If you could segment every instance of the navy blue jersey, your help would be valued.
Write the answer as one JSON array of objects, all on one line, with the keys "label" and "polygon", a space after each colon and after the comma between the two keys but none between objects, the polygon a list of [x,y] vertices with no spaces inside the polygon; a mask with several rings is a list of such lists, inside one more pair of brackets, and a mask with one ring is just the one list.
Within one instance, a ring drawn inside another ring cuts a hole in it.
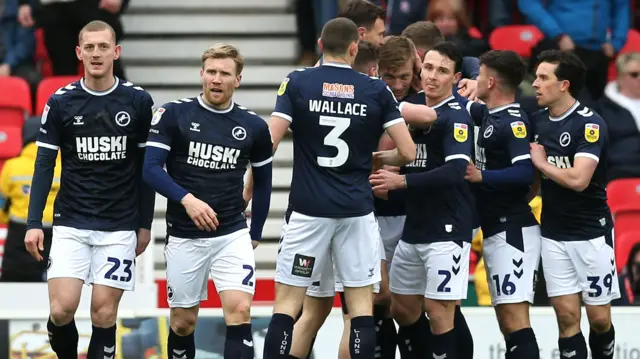
[{"label": "navy blue jersey", "polygon": [[138,187],[141,182],[141,172],[144,146],[152,115],[153,100],[145,90],[128,82],[123,82],[116,78],[115,84],[108,90],[99,92],[88,89],[82,80],[74,82],[56,91],[48,101],[41,118],[41,126],[36,145],[55,150],[60,149],[62,166],[61,185],[54,206],[54,225],[66,226],[82,229],[106,231],[134,230],[138,228]]},{"label": "navy blue jersey", "polygon": [[275,108],[272,115],[291,121],[294,149],[294,162],[290,198],[290,208],[294,211],[314,217],[341,218],[361,216],[373,212],[373,196],[369,179],[372,167],[372,153],[377,150],[379,139],[385,129],[395,124],[405,125],[398,109],[398,104],[391,91],[383,81],[357,72],[346,65],[325,62],[322,66],[295,71],[289,74],[280,87]]},{"label": "navy blue jersey", "polygon": [[543,237],[561,241],[587,240],[599,237],[609,233],[612,227],[612,220],[606,197],[606,168],[608,133],[604,120],[596,113],[577,101],[565,114],[558,118],[552,117],[547,109],[534,113],[532,122],[535,133],[534,141],[544,146],[548,162],[559,168],[572,168],[576,157],[584,157],[591,158],[599,162],[587,188],[581,192],[576,192],[542,176],[541,184],[542,198],[541,231]]},{"label": "navy blue jersey", "polygon": [[[403,197],[396,197],[392,196],[385,200],[375,197],[374,198],[375,215],[384,217],[389,216],[402,216],[406,214],[405,201]],[[411,89],[409,95],[399,102],[406,102],[415,104],[426,105],[424,95],[419,93],[415,93]]]},{"label": "navy blue jersey", "polygon": [[[476,167],[481,170],[502,170],[513,166],[516,162],[530,159],[530,139],[531,131],[528,118],[517,102],[488,110],[486,106],[473,102],[468,102],[467,106],[478,132],[476,134],[475,163]],[[530,189],[529,185],[516,184],[492,185],[484,183],[472,184],[474,192],[481,226],[486,237],[506,230],[506,226],[531,226],[537,223],[528,204],[527,196]]]},{"label": "navy blue jersey", "polygon": [[222,236],[247,227],[244,211],[245,205],[242,193],[244,185],[243,177],[249,164],[256,167],[270,163],[272,159],[272,142],[267,123],[259,116],[246,108],[234,103],[226,110],[215,110],[199,96],[170,102],[158,109],[154,115],[148,139],[147,145],[164,149],[169,151],[166,163],[167,172],[177,184],[197,198],[208,204],[216,213],[219,223],[217,230],[209,232],[199,230],[188,215],[181,203],[173,201],[168,202],[166,217],[168,235],[183,238],[201,238]]},{"label": "navy blue jersey", "polygon": [[[403,233],[402,240],[409,243],[428,243],[444,241],[462,241],[471,242],[473,228],[474,200],[469,184],[460,180],[457,185],[418,188],[407,188],[406,203],[407,214]],[[452,96],[432,107],[437,113],[439,119],[428,129],[411,129],[412,137],[417,147],[417,153],[415,161],[407,165],[404,170],[407,174],[431,171],[443,166],[447,162],[453,160],[463,160],[469,162],[472,156],[473,142],[472,122],[469,113]]]}]

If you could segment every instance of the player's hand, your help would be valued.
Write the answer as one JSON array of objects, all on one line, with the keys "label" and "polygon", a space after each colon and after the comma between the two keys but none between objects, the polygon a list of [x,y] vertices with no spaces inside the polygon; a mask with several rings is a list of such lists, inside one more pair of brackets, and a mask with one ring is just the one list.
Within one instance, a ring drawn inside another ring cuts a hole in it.
[{"label": "player's hand", "polygon": [[100,0],[99,7],[101,9],[113,14],[117,14],[119,13],[122,6],[122,0]]},{"label": "player's hand", "polygon": [[209,232],[215,230],[219,224],[216,214],[209,205],[195,197],[191,194],[187,194],[181,201],[189,216],[199,230],[204,230]]},{"label": "player's hand", "polygon": [[560,50],[565,51],[573,51],[575,48],[575,44],[570,36],[566,35],[564,35],[559,39],[558,44]]},{"label": "player's hand", "polygon": [[28,28],[35,26],[35,22],[32,15],[32,10],[30,5],[26,4],[19,7],[17,19],[21,26]]},{"label": "player's hand", "polygon": [[145,251],[151,240],[151,231],[147,229],[140,228],[137,233],[137,237],[136,256],[140,255]]},{"label": "player's hand", "polygon": [[547,162],[547,157],[546,152],[543,146],[539,144],[535,143],[530,143],[530,151],[531,159],[533,163],[536,167],[540,167],[540,164]]},{"label": "player's hand", "polygon": [[403,188],[405,187],[405,183],[404,176],[388,171],[384,170],[380,170],[370,176],[369,178],[374,191],[386,191]]},{"label": "player's hand", "polygon": [[374,196],[380,199],[384,200],[388,200],[388,190],[374,190],[373,192]]},{"label": "player's hand", "polygon": [[605,55],[610,58],[614,58],[616,54],[616,52],[614,48],[611,43],[603,43],[601,47],[602,50]]},{"label": "player's hand", "polygon": [[473,183],[478,183],[482,182],[482,172],[471,162],[469,162],[466,171],[465,180],[466,180]]},{"label": "player's hand", "polygon": [[252,240],[252,245],[254,250],[259,246],[260,242],[256,240]]},{"label": "player's hand", "polygon": [[24,243],[25,241],[25,246],[28,252],[38,261],[44,260],[41,254],[44,250],[44,232],[40,229],[31,229],[26,232]]},{"label": "player's hand", "polygon": [[458,84],[458,88],[459,88],[458,92],[460,95],[473,101],[476,99],[477,95],[477,81],[475,80],[465,79],[461,79]]},{"label": "player's hand", "polygon": [[393,173],[399,174],[400,170],[400,167],[396,166],[384,165],[383,164],[382,169]]}]

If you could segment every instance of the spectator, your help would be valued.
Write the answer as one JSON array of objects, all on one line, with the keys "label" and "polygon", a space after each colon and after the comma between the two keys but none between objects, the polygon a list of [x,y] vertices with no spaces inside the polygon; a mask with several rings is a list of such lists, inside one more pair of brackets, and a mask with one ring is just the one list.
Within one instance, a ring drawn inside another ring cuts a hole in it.
[{"label": "spectator", "polygon": [[621,286],[621,298],[613,301],[611,305],[621,306],[640,305],[640,243],[636,243],[631,250],[626,264],[622,272],[619,276],[619,282]]},{"label": "spectator", "polygon": [[19,157],[10,160],[6,162],[0,174],[0,198],[4,198],[8,203],[9,222],[2,264],[2,275],[0,281],[7,282],[38,282],[44,280],[52,238],[53,202],[60,186],[61,165],[59,159],[56,164],[53,183],[48,197],[43,219],[49,226],[43,228],[45,236],[43,256],[44,260],[40,262],[36,261],[26,250],[24,242],[29,201],[30,188],[35,164],[37,149],[35,142],[40,126],[40,118],[31,118],[24,124],[23,133],[25,145]]},{"label": "spectator", "polygon": [[418,21],[424,21],[426,18],[426,13],[428,0],[387,0],[386,4],[382,4],[383,1],[378,1],[378,5],[386,5],[387,13],[387,33],[391,35],[400,35],[407,26]]},{"label": "spectator", "polygon": [[[48,51],[52,64],[54,75],[77,75],[79,70],[75,49],[78,43],[78,35],[81,29],[88,23],[94,20],[101,20],[109,24],[115,30],[117,43],[121,42],[124,36],[120,16],[125,12],[130,0],[41,0],[33,8],[29,2],[34,0],[18,0],[20,5],[18,13],[18,21],[25,27],[32,27],[36,24],[43,29],[45,45]],[[120,59],[114,62],[114,75],[125,80],[124,70]]]},{"label": "spectator", "polygon": [[19,24],[17,20],[18,8],[18,0],[0,0],[0,77],[9,76],[16,76],[25,79],[30,85],[34,95],[39,81],[39,77],[35,68],[34,58],[35,50],[35,38],[33,29],[24,27]]},{"label": "spectator", "polygon": [[295,4],[295,8],[297,32],[298,41],[300,46],[301,53],[299,61],[299,65],[304,66],[312,66],[316,62],[318,57],[316,53],[316,42],[318,35],[316,31],[313,6],[309,0],[297,0]]},{"label": "spectator", "polygon": [[[519,9],[526,18],[527,22],[536,26],[541,30],[545,37],[533,51],[534,56],[542,51],[552,48],[575,52],[587,66],[588,71],[585,100],[597,101],[602,95],[607,81],[609,61],[615,57],[625,44],[629,27],[629,0],[518,0]],[[608,32],[611,28],[611,35],[609,40]]]},{"label": "spectator", "polygon": [[336,17],[338,13],[338,0],[312,0],[314,19],[317,34],[321,33],[324,26],[328,21]]},{"label": "spectator", "polygon": [[595,108],[597,112],[601,115],[607,124],[609,135],[610,150],[608,152],[608,162],[607,177],[608,181],[620,178],[640,178],[640,52],[621,54],[616,61],[617,79],[607,85],[604,96]]},{"label": "spectator", "polygon": [[515,3],[511,0],[489,0],[489,23],[492,30],[496,28],[512,24],[512,19],[513,13],[516,8]]},{"label": "spectator", "polygon": [[439,29],[446,40],[455,43],[465,57],[478,57],[490,49],[486,40],[473,38],[469,34],[471,26],[464,4],[461,0],[431,0],[427,9],[427,20],[434,22]]}]

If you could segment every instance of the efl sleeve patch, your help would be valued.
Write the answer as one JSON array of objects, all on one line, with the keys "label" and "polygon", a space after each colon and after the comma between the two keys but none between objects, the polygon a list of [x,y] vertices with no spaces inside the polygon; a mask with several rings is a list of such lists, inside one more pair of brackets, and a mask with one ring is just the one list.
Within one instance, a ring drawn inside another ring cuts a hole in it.
[{"label": "efl sleeve patch", "polygon": [[161,107],[154,111],[151,123],[151,126],[154,126],[160,122],[162,116],[166,110],[162,107]]},{"label": "efl sleeve patch", "polygon": [[528,137],[527,136],[527,131],[524,122],[520,121],[515,121],[510,124],[513,133],[516,138],[520,138],[520,139]]},{"label": "efl sleeve patch", "polygon": [[454,139],[459,142],[465,142],[468,138],[468,127],[466,124],[458,123],[454,123]]},{"label": "efl sleeve patch", "polygon": [[282,96],[286,91],[286,89],[287,85],[290,80],[287,76],[282,82],[277,92],[278,96]]},{"label": "efl sleeve patch", "polygon": [[587,123],[585,126],[585,137],[586,141],[590,143],[594,143],[598,141],[599,139],[599,124]]}]

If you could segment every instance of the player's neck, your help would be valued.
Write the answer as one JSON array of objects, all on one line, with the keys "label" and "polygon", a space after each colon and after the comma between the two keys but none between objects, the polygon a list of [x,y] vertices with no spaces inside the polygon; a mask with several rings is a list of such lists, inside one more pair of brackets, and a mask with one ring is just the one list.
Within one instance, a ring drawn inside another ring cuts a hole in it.
[{"label": "player's neck", "polygon": [[98,92],[102,92],[107,90],[114,86],[116,79],[113,75],[97,78],[85,75],[84,79],[83,77],[83,82],[86,88]]},{"label": "player's neck", "polygon": [[548,106],[550,115],[553,117],[560,117],[570,109],[577,101],[576,99],[569,95],[567,95]]},{"label": "player's neck", "polygon": [[323,64],[326,63],[333,63],[344,64],[350,66],[352,66],[351,65],[345,57],[340,57],[328,54],[323,54]]},{"label": "player's neck", "polygon": [[231,98],[224,103],[222,104],[214,104],[209,101],[202,93],[201,97],[204,102],[209,106],[215,109],[215,110],[222,111],[227,110],[231,106],[232,100]]},{"label": "player's neck", "polygon": [[447,99],[452,96],[454,95],[448,93],[447,94],[437,98],[426,97],[426,102],[427,106],[432,107],[439,104]]},{"label": "player's neck", "polygon": [[488,109],[496,108],[510,104],[515,102],[515,95],[509,95],[502,93],[497,92],[492,94],[486,99],[485,103]]}]

